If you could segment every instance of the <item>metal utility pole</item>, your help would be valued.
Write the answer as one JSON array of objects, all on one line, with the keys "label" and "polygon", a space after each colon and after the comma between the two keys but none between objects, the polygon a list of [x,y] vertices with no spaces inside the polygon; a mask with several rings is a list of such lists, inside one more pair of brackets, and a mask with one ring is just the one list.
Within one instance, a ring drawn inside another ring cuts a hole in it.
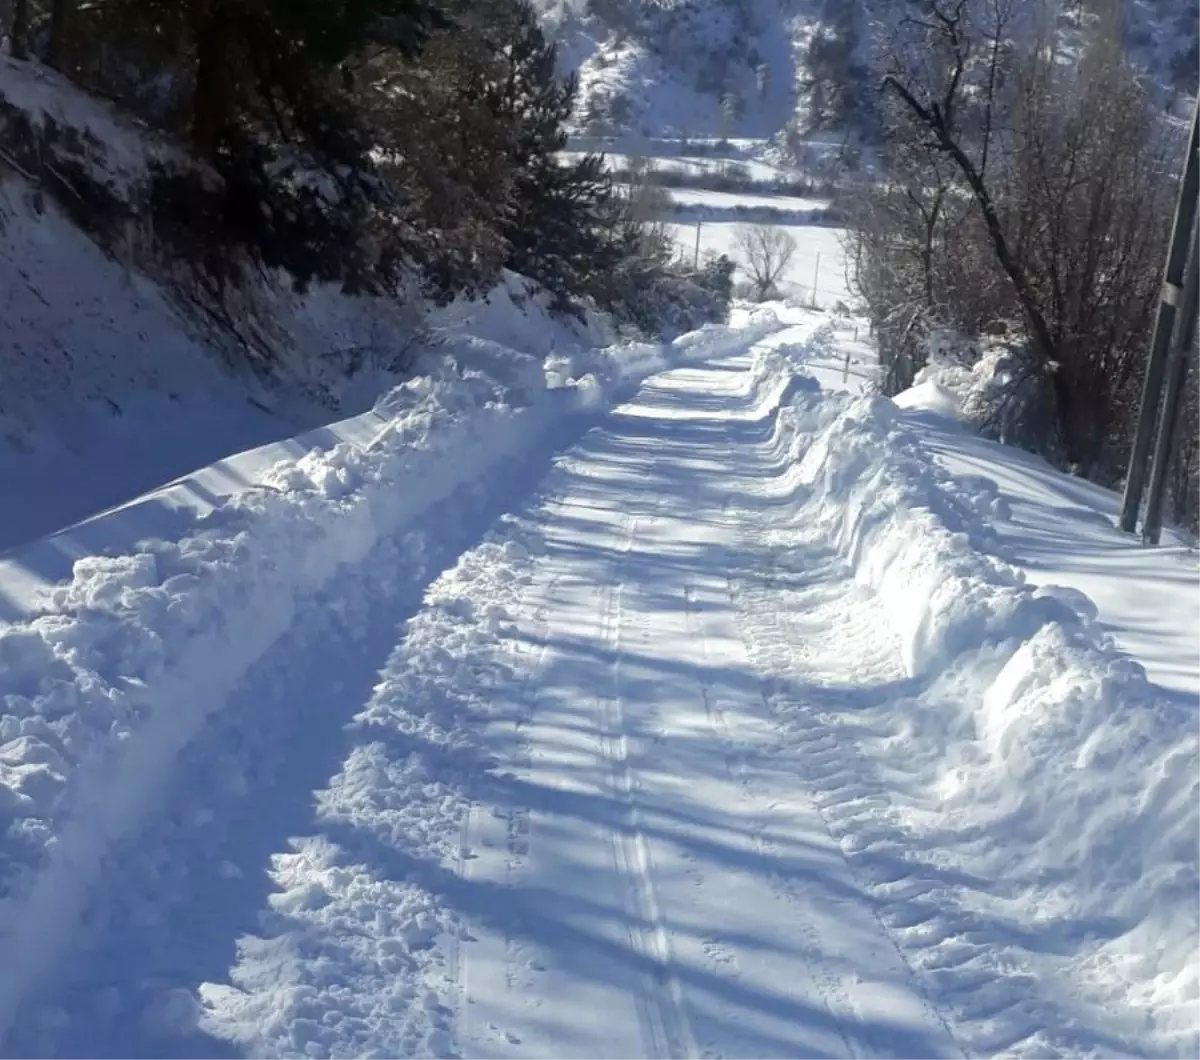
[{"label": "metal utility pole", "polygon": [[1193,245],[1173,333],[1161,419],[1156,440],[1150,477],[1146,514],[1143,526],[1144,543],[1158,545],[1161,534],[1168,468],[1174,452],[1174,443],[1185,394],[1185,384],[1192,357],[1192,345],[1196,335],[1197,312],[1200,307],[1200,258]]},{"label": "metal utility pole", "polygon": [[1146,467],[1150,454],[1168,352],[1172,335],[1200,189],[1200,99],[1194,114],[1169,246],[1163,284],[1146,369],[1136,432],[1131,453],[1118,525],[1121,530],[1131,532],[1135,529],[1146,478]]},{"label": "metal utility pole", "polygon": [[699,267],[700,245],[702,221],[697,221],[696,228],[696,234],[694,260],[694,271],[698,271]]},{"label": "metal utility pole", "polygon": [[818,250],[814,267],[814,277],[812,291],[811,306],[812,310],[818,308],[817,301],[817,291],[819,279],[819,274],[821,254]]}]

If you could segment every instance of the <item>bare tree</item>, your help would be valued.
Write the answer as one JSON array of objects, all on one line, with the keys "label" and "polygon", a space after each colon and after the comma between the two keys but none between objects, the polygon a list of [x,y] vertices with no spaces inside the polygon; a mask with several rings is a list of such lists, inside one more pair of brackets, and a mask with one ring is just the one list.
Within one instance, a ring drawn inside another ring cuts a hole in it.
[{"label": "bare tree", "polygon": [[893,324],[906,344],[929,319],[949,320],[966,330],[977,329],[991,317],[1019,316],[1024,322],[1034,369],[1054,397],[1054,435],[1066,461],[1102,478],[1110,478],[1127,443],[1128,414],[1156,297],[1161,243],[1169,215],[1172,142],[1142,86],[1112,44],[1109,29],[1098,25],[1077,63],[1063,64],[1055,54],[1056,27],[1048,7],[1005,0],[915,0],[886,43],[887,154],[890,177],[868,194],[857,229],[883,221],[882,231],[860,235],[860,278],[875,296],[874,321]]},{"label": "bare tree", "polygon": [[[982,39],[971,19],[970,0],[956,0],[952,4],[926,0],[920,5],[923,15],[913,15],[905,20],[922,34],[924,46],[935,62],[924,64],[929,73],[925,78],[914,77],[902,62],[896,62],[884,79],[884,87],[892,90],[912,115],[913,120],[932,136],[932,145],[951,159],[977,204],[997,260],[1010,281],[1037,349],[1046,363],[1054,362],[1054,343],[1046,317],[1033,292],[1024,267],[1000,221],[994,196],[986,178],[986,162],[990,136],[985,134],[978,157],[973,157],[958,121],[971,87],[968,77],[971,60]],[[995,24],[990,35],[994,41],[1004,38],[1004,24]],[[990,129],[990,118],[995,108],[994,97],[984,101]],[[999,59],[999,51],[995,51],[987,67],[994,68]],[[989,91],[994,93],[995,75],[988,73]],[[998,19],[1007,15],[1007,11],[994,4]]]},{"label": "bare tree", "polygon": [[778,282],[786,270],[795,252],[797,245],[793,236],[783,228],[764,224],[739,225],[735,237],[735,248],[751,275],[757,299],[764,300],[776,291]]}]

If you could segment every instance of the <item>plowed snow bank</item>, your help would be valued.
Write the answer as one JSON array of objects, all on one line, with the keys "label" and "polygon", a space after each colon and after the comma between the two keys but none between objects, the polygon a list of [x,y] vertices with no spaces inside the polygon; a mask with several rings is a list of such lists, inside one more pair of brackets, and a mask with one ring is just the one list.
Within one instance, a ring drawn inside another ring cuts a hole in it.
[{"label": "plowed snow bank", "polygon": [[[1193,1055],[1200,1046],[1197,1024],[1198,771],[1196,713],[1163,695],[1100,627],[1092,601],[1073,589],[1029,586],[1021,572],[989,553],[1004,506],[993,483],[983,478],[953,478],[939,466],[887,398],[804,397],[782,413],[776,442],[794,460],[786,525],[779,533],[828,536],[878,603],[881,622],[896,631],[913,684],[866,711],[848,713],[835,724],[854,725],[854,739],[892,783],[879,841],[930,854],[926,866],[915,863],[895,933],[936,985],[971,967],[1002,963],[1054,981],[1061,994],[1035,1003],[1084,1014],[1112,1038],[1032,1014],[1033,1002],[999,988],[991,1011],[962,1010],[960,1031],[971,1052],[1046,1056],[1146,1042],[1158,1054]],[[1032,929],[981,938],[982,917],[995,924],[998,911]],[[897,880],[880,884],[879,897],[894,902]],[[911,896],[918,893],[923,911],[914,917]]]}]

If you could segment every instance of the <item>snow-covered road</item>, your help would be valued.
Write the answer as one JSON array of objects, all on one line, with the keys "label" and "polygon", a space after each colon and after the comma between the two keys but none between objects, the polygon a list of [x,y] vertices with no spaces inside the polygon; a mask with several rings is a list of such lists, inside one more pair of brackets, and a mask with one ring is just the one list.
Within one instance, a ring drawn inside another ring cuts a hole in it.
[{"label": "snow-covered road", "polygon": [[549,462],[501,461],[483,482],[443,499],[416,528],[385,539],[312,596],[172,764],[169,783],[129,788],[156,801],[146,820],[73,847],[90,876],[34,894],[29,979],[0,976],[6,1055],[809,1057],[1183,1055],[1196,1038],[1188,962],[1195,888],[1191,720],[1153,693],[1053,596],[1038,596],[971,549],[990,498],[963,491],[909,444],[886,400],[829,398],[786,365],[797,350],[815,356],[829,343],[828,324],[815,316],[789,328],[754,332],[736,352],[658,373]]},{"label": "snow-covered road", "polygon": [[[243,946],[233,977],[241,991],[208,985],[206,1028],[255,1055],[302,1053],[310,1043],[323,1055],[612,1056],[957,1056],[958,1050],[886,933],[799,778],[768,704],[775,674],[761,663],[777,648],[759,522],[769,513],[771,484],[784,469],[771,443],[782,381],[755,377],[746,352],[730,359],[658,375],[560,459],[532,502],[446,577],[384,669],[340,772],[318,800],[321,831],[277,851],[275,881],[285,892],[268,903],[283,917],[265,939]],[[219,821],[220,847],[205,838],[222,806],[192,777],[176,787],[180,799],[157,843],[139,842],[112,894],[111,923],[58,1010],[72,1027],[56,1048],[133,1055],[179,1049],[169,1040],[191,1020],[186,992],[214,946],[204,930],[228,931],[230,900],[263,852],[243,834],[255,812],[294,823],[296,797],[310,790],[293,767],[282,791],[273,783],[234,821]],[[824,629],[807,663],[838,671],[846,651],[862,649],[876,678],[900,677],[899,654],[884,640],[862,636],[865,605],[826,560],[815,564],[826,598],[811,618]],[[225,727],[192,764],[209,771],[239,742],[266,754],[271,738]],[[173,881],[166,889],[145,884],[150,863]],[[83,1017],[107,995],[113,1020]],[[425,959],[401,960],[415,940]],[[143,1012],[131,1023],[127,1007],[135,997]],[[346,679],[344,658],[325,661]],[[217,859],[216,879],[197,862]],[[424,895],[405,894],[414,875]]]},{"label": "snow-covered road", "polygon": [[[660,375],[564,459],[537,515],[542,555],[509,635],[522,646],[516,696],[490,734],[499,769],[490,794],[472,809],[463,837],[467,937],[458,948],[459,1049],[470,1056],[952,1056],[955,1046],[900,959],[786,756],[766,698],[771,672],[755,667],[741,610],[772,608],[752,531],[777,468],[764,438],[772,423],[741,358]],[[858,617],[853,606],[830,600],[817,620],[842,631]],[[838,669],[848,646],[824,638],[812,665]],[[881,671],[900,664],[885,646],[867,652]]]},{"label": "snow-covered road", "polygon": [[[417,876],[432,910],[447,912],[442,953],[419,977],[427,1027],[390,1019],[399,985],[361,960],[345,961],[346,936],[386,947],[380,900],[357,901],[328,883],[327,832],[304,841],[304,869],[288,876],[290,927],[285,956],[245,955],[233,978],[246,994],[209,986],[209,1029],[231,1035],[253,1054],[298,1050],[292,998],[298,989],[321,1052],[336,1055],[423,1053],[487,1056],[940,1056],[960,1053],[859,887],[811,794],[807,795],[768,698],[780,685],[769,656],[780,649],[761,537],[781,465],[772,443],[782,380],[755,379],[746,355],[659,374],[559,460],[533,503],[443,581],[395,654],[361,722],[363,740],[325,797],[326,814],[360,880]],[[811,672],[843,673],[848,650],[879,680],[903,678],[899,654],[886,638],[870,637],[870,608],[828,556],[811,558],[824,594],[809,617],[823,630],[804,651]],[[430,683],[432,674],[463,658],[473,662]],[[315,933],[322,945],[297,955]],[[413,825],[425,834],[414,850]]]}]

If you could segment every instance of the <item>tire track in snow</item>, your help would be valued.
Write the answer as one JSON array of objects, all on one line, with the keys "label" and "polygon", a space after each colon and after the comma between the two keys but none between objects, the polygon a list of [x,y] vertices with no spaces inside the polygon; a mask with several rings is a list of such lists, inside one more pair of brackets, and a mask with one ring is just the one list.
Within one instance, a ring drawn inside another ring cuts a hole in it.
[{"label": "tire track in snow", "polygon": [[[775,727],[766,723],[752,664],[737,626],[724,576],[736,527],[728,518],[730,503],[697,511],[692,497],[703,489],[699,477],[715,475],[746,488],[776,464],[756,442],[762,432],[743,433],[741,446],[712,448],[704,431],[668,411],[663,450],[651,462],[663,487],[636,563],[617,563],[622,573],[648,568],[644,596],[619,583],[604,599],[605,635],[614,645],[618,685],[627,632],[636,632],[627,684],[640,713],[637,729],[609,722],[608,729],[637,737],[652,717],[657,720],[655,762],[640,775],[630,763],[631,782],[646,786],[635,811],[648,822],[635,830],[663,868],[653,884],[679,929],[669,938],[676,981],[687,985],[686,1011],[707,1057],[769,1055],[875,1056],[948,1055],[937,1024],[928,1018],[900,970],[875,966],[876,943],[864,948],[863,978],[840,971],[846,959],[841,927],[848,922],[855,938],[875,940],[877,930],[864,894],[859,899],[838,848],[809,801],[792,798],[792,784],[771,756]],[[736,410],[734,403],[714,404],[710,379],[676,377],[664,386],[663,406],[698,400],[717,423]],[[721,643],[712,649],[696,626],[710,628]],[[796,895],[779,885],[790,874],[800,886]],[[623,551],[628,552],[637,527],[628,528]],[[768,849],[772,831],[781,849]],[[862,1010],[846,995],[856,991]],[[632,745],[641,763],[640,740]],[[698,559],[695,574],[683,573]]]},{"label": "tire track in snow", "polygon": [[[697,1058],[701,1056],[686,1008],[669,936],[659,905],[653,878],[654,869],[642,823],[642,814],[634,772],[630,761],[621,676],[622,661],[625,583],[609,585],[602,617],[601,641],[611,653],[610,688],[602,698],[604,725],[601,748],[609,766],[612,789],[623,807],[625,827],[611,833],[613,859],[618,872],[628,880],[633,916],[630,920],[630,945],[657,967],[645,996],[638,999],[648,1037],[655,1047],[654,1056]],[[621,555],[630,554],[636,536],[638,519],[629,515]]]},{"label": "tire track in snow", "polygon": [[[698,644],[703,665],[700,681],[706,720],[714,737],[723,748],[727,772],[738,785],[742,799],[751,806],[751,817],[758,822],[753,834],[755,848],[765,863],[770,861],[779,853],[766,834],[766,820],[776,805],[757,792],[747,767],[747,750],[735,736],[726,713],[716,701],[711,684],[704,675],[711,665],[712,655],[707,632],[699,621],[695,588],[689,584],[685,589],[685,607],[689,632],[693,641]],[[797,923],[809,947],[803,970],[835,1026],[849,1056],[856,1058],[871,1058],[878,1055],[850,1029],[863,1021],[861,1015],[836,976],[820,971],[820,940],[806,920],[803,900],[777,872],[770,872],[768,878],[772,891],[797,909]]]},{"label": "tire track in snow", "polygon": [[[753,533],[757,555],[767,558],[766,572],[756,580],[731,581],[731,594],[745,630],[748,647],[760,674],[783,675],[763,679],[762,698],[767,711],[783,725],[786,741],[798,752],[803,768],[799,773],[814,796],[814,805],[853,878],[861,881],[870,895],[875,889],[863,876],[858,856],[876,843],[894,841],[878,819],[890,809],[890,801],[879,782],[870,783],[871,770],[855,749],[846,746],[815,704],[791,693],[792,678],[819,676],[797,662],[813,639],[809,629],[799,629],[791,614],[803,615],[811,625],[831,625],[839,631],[836,640],[842,647],[836,666],[843,671],[851,667],[858,685],[884,684],[904,673],[889,631],[881,630],[864,605],[857,609],[845,602],[860,591],[848,575],[842,575],[837,607],[817,609],[796,590],[784,587],[778,557],[781,549],[771,544],[765,531]],[[915,994],[922,998],[928,1012],[959,1051],[966,1055],[947,1017],[934,1001],[893,930],[881,915],[878,899],[870,904],[881,936],[907,971]],[[841,562],[812,548],[808,559],[835,569]],[[803,571],[790,563],[785,572],[804,578],[813,576],[811,566]],[[923,889],[910,890],[905,897],[919,897]],[[819,609],[822,622],[813,615]]]},{"label": "tire track in snow", "polygon": [[[773,535],[747,524],[747,538],[763,557],[767,581],[744,608],[764,673],[776,676],[763,691],[793,744],[795,762],[862,889],[874,899],[875,918],[959,1046],[973,1055],[1039,1056],[1124,1055],[1145,1030],[1138,1015],[1121,1031],[1117,1016],[1108,1032],[1096,1028],[1097,997],[1086,995],[1099,950],[1088,957],[1081,977],[1077,956],[1111,929],[1077,914],[1082,907],[1067,882],[1040,890],[1052,873],[1008,873],[994,861],[1010,827],[1024,844],[1025,814],[995,814],[996,825],[980,826],[995,811],[946,802],[930,779],[948,745],[955,753],[977,737],[968,718],[989,684],[988,664],[1001,665],[990,654],[956,656],[937,673],[910,680],[904,667],[871,671],[883,641],[894,638],[886,605],[854,580],[881,556],[861,556],[861,536],[846,546],[850,525],[873,527],[889,512],[854,513],[844,525],[834,514],[833,498],[857,506],[854,492],[817,480],[814,490],[823,503],[808,506],[804,491],[771,486],[769,502],[780,512]],[[836,637],[828,634],[832,610],[815,581],[850,603]],[[932,505],[938,520],[940,504],[904,493],[887,504]],[[844,454],[824,468],[848,472]],[[921,479],[923,490],[941,491],[941,484]],[[810,568],[814,562],[827,568],[814,580]]]}]

